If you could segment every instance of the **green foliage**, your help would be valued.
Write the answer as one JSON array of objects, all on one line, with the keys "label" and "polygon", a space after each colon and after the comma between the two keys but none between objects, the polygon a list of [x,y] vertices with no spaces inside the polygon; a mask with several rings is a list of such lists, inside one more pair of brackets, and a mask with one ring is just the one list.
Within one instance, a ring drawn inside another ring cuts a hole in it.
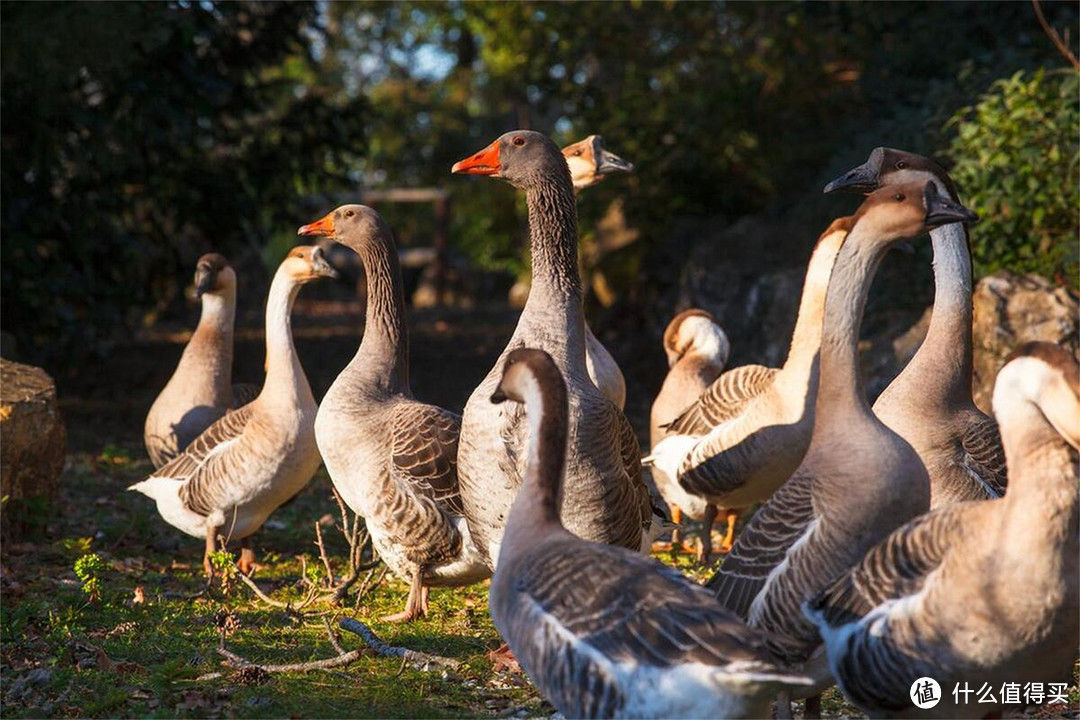
[{"label": "green foliage", "polygon": [[974,106],[961,108],[947,124],[955,133],[948,151],[955,164],[951,174],[965,194],[965,201],[982,216],[972,235],[973,254],[977,272],[984,275],[1004,268],[1021,273],[1035,272],[1077,288],[1078,278],[1077,236],[1080,231],[1080,207],[1077,203],[1080,154],[1077,131],[1080,126],[1080,74],[1072,70],[1049,72],[1041,70],[1029,74],[1022,71],[995,82]]},{"label": "green foliage", "polygon": [[92,603],[100,599],[102,589],[99,574],[105,570],[106,566],[103,560],[95,552],[81,556],[74,564],[74,572],[81,582],[83,593],[87,596],[88,602]]}]

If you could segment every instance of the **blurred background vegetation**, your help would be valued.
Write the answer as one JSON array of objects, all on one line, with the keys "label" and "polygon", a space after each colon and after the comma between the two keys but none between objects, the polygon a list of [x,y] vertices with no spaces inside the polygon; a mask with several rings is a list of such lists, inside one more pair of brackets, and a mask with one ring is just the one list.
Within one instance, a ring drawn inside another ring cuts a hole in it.
[{"label": "blurred background vegetation", "polygon": [[[581,197],[582,231],[588,241],[613,222],[629,240],[587,263],[602,274],[592,305],[645,308],[663,324],[673,308],[652,306],[678,280],[687,245],[669,241],[680,221],[720,230],[749,215],[780,217],[807,227],[797,238],[760,247],[765,262],[800,263],[838,205],[820,198],[821,185],[883,144],[938,156],[953,167],[963,195],[985,218],[974,239],[978,274],[1002,268],[1036,272],[1077,287],[1079,81],[1076,69],[1043,30],[1030,3],[665,2],[573,3],[185,3],[4,3],[0,8],[2,143],[2,328],[17,339],[21,357],[54,368],[87,353],[106,354],[114,341],[156,320],[184,312],[183,291],[199,254],[218,249],[259,282],[294,241],[295,228],[330,208],[319,196],[390,187],[444,186],[453,193],[451,248],[471,268],[514,276],[524,272],[524,212],[511,188],[449,177],[449,165],[509,129],[528,126],[566,142],[601,132],[608,147],[638,165],[634,176],[611,179]],[[399,237],[423,240],[432,233],[433,214],[422,207],[385,208]],[[1076,3],[1044,2],[1042,9],[1067,51],[1075,54]],[[241,300],[257,307],[262,297],[252,289]]]}]

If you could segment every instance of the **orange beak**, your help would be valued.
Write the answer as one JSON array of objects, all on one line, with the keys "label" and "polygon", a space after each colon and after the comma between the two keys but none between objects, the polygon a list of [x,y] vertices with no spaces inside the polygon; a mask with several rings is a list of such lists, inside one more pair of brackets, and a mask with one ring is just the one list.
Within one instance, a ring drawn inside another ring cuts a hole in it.
[{"label": "orange beak", "polygon": [[491,144],[471,157],[462,160],[454,164],[451,170],[452,174],[496,175],[500,170],[499,147],[498,140]]},{"label": "orange beak", "polygon": [[305,236],[333,236],[335,232],[333,217],[332,213],[315,222],[302,226],[298,229],[298,235]]}]

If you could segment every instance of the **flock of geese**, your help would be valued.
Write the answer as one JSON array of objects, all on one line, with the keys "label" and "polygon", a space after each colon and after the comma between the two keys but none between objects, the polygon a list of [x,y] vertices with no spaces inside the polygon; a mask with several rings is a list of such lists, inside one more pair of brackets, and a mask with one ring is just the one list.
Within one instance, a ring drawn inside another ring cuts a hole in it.
[{"label": "flock of geese", "polygon": [[[751,365],[728,369],[729,340],[710,314],[691,308],[674,317],[663,337],[670,370],[651,411],[651,453],[643,461],[636,434],[622,411],[627,386],[617,365],[590,330],[583,314],[575,192],[630,166],[593,136],[562,150],[536,131],[513,131],[453,166],[452,173],[500,177],[527,195],[532,265],[531,293],[505,349],[459,415],[413,397],[409,380],[409,347],[399,262],[390,227],[372,208],[348,204],[299,229],[299,235],[330,238],[358,253],[367,277],[366,318],[361,346],[317,405],[291,340],[290,313],[301,284],[334,274],[318,246],[295,247],[274,274],[266,310],[267,374],[261,390],[230,383],[237,278],[221,255],[204,255],[194,276],[204,310],[175,373],[149,412],[144,437],[157,471],[131,488],[151,497],[165,521],[206,542],[205,569],[220,537],[240,540],[242,572],[255,567],[250,538],[273,511],[306,485],[322,462],[346,504],[365,519],[378,555],[411,587],[406,607],[389,620],[408,621],[426,614],[430,586],[462,586],[491,577],[490,614],[507,647],[547,699],[567,717],[764,717],[775,698],[777,717],[790,717],[792,698],[807,698],[807,715],[819,712],[819,693],[834,684],[871,716],[979,717],[1004,705],[963,703],[949,691],[956,683],[1069,682],[1080,633],[1077,454],[1080,444],[1080,368],[1069,352],[1038,342],[1017,349],[996,378],[993,421],[972,403],[972,276],[967,226],[975,221],[946,172],[928,158],[883,147],[825,189],[866,195],[853,215],[836,219],[820,236],[810,259],[789,353],[781,368]],[[929,232],[933,246],[936,293],[929,333],[917,354],[871,408],[858,369],[859,329],[874,273],[890,248]],[[672,513],[705,521],[702,555],[710,555],[711,523],[724,510],[723,564],[704,587],[648,556],[653,540],[670,526],[641,477],[644,463]],[[928,711],[913,706],[912,683],[926,676],[941,684],[940,704]],[[756,503],[764,503],[735,537],[736,519]]]}]

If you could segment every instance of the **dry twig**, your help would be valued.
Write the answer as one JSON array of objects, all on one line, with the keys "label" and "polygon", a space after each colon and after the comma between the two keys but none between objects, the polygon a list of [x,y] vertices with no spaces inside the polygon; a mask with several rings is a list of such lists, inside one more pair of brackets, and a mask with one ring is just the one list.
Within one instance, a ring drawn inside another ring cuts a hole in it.
[{"label": "dry twig", "polygon": [[1049,23],[1044,16],[1039,0],[1031,0],[1038,20],[1042,28],[1056,48],[1069,62],[1075,70],[1080,70],[1080,62],[1067,43]]},{"label": "dry twig", "polygon": [[[363,648],[350,651],[346,651],[333,631],[328,621],[324,620],[324,625],[331,644],[339,654],[330,658],[300,663],[264,665],[253,663],[245,658],[227,649],[224,642],[224,633],[222,633],[220,644],[216,652],[224,658],[229,666],[237,669],[254,668],[267,673],[304,672],[315,670],[338,668],[352,663],[361,658],[364,652]],[[198,680],[208,680],[221,677],[221,673],[209,673],[199,677]]]},{"label": "dry twig", "polygon": [[431,670],[432,666],[446,668],[455,669],[462,665],[460,661],[450,658],[430,654],[402,647],[389,645],[376,636],[368,626],[355,618],[344,618],[339,621],[339,627],[359,635],[367,645],[379,655],[387,657],[399,657],[421,670]]}]

